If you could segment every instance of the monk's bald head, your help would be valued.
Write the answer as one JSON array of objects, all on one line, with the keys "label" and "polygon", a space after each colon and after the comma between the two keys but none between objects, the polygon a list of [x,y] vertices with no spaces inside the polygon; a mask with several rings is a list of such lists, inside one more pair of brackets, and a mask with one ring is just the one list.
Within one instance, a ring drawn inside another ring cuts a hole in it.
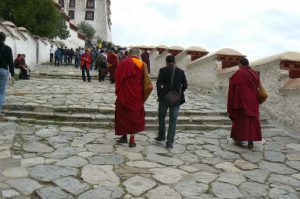
[{"label": "monk's bald head", "polygon": [[129,51],[129,55],[131,56],[135,56],[139,57],[140,55],[140,50],[137,48],[131,48]]},{"label": "monk's bald head", "polygon": [[248,59],[243,57],[243,58],[240,59],[239,64],[241,66],[249,66],[249,63]]}]

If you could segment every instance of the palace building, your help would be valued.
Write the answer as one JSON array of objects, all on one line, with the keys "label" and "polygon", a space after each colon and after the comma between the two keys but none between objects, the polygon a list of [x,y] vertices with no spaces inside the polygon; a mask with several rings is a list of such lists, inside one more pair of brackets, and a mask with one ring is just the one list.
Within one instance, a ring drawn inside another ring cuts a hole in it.
[{"label": "palace building", "polygon": [[110,8],[111,2],[110,0],[53,0],[60,5],[62,10],[70,17],[70,22],[74,24],[74,25],[78,25],[80,22],[84,21],[93,26],[96,31],[95,37],[99,37],[103,40],[107,41],[111,41],[111,17],[110,19],[111,12]]}]

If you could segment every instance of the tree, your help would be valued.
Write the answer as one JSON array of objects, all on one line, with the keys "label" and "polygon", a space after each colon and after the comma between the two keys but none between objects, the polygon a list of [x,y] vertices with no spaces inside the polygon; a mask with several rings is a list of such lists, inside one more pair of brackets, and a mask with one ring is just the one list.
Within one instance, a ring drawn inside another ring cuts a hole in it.
[{"label": "tree", "polygon": [[59,36],[62,40],[70,36],[65,23],[67,21],[57,8],[52,0],[12,0],[0,0],[0,17],[4,20],[12,21],[18,27],[22,26],[28,29],[31,33],[42,37],[46,37],[53,38]]},{"label": "tree", "polygon": [[89,42],[93,39],[96,32],[96,31],[91,25],[84,21],[81,22],[77,25],[79,32],[83,33],[83,35],[84,33],[86,37]]}]

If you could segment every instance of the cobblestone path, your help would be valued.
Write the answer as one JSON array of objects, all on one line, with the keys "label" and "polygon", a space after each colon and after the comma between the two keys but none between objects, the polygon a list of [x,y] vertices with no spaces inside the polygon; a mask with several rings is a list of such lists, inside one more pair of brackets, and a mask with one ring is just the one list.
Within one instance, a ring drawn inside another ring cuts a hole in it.
[{"label": "cobblestone path", "polygon": [[229,137],[230,122],[226,116],[226,100],[197,89],[188,89],[187,94],[187,103],[181,107],[175,144],[173,150],[167,150],[163,143],[155,142],[157,123],[157,105],[155,91],[145,106],[147,114],[147,130],[136,135],[137,148],[130,148],[126,145],[117,145],[113,130],[114,104],[114,86],[107,82],[101,83],[93,79],[91,83],[81,81],[79,77],[81,71],[65,66],[57,69],[47,64],[35,68],[32,79],[27,81],[18,81],[8,89],[5,107],[5,112],[9,121],[0,123],[0,198],[28,199],[26,198],[61,199],[77,198],[82,199],[107,199],[111,198],[138,199],[175,199],[184,198],[188,199],[209,198],[261,198],[294,199],[300,198],[300,139],[274,127],[263,118],[263,141],[255,144],[253,150],[236,146]]}]

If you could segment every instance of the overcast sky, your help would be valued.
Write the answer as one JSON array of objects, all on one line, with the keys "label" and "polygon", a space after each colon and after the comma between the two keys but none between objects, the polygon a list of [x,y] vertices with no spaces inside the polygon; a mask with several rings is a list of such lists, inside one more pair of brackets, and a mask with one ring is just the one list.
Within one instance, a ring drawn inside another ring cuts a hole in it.
[{"label": "overcast sky", "polygon": [[286,51],[300,51],[300,0],[112,0],[111,11],[112,9],[112,38],[114,43],[125,46],[136,45],[154,45],[181,46],[185,48],[192,46],[200,46],[211,52],[224,48],[233,48],[248,56],[250,61]]}]

